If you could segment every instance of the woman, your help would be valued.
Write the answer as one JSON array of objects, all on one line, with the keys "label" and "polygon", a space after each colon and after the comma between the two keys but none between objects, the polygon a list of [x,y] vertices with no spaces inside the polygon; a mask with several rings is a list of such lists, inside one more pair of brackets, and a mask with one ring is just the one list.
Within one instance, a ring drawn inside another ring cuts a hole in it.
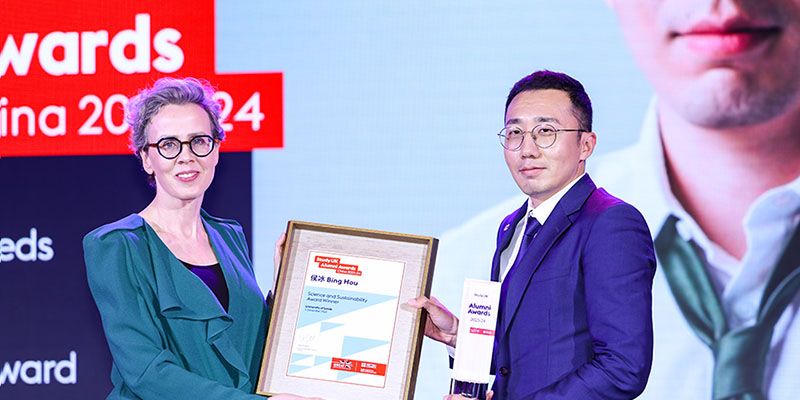
[{"label": "woman", "polygon": [[[220,123],[220,105],[212,99],[213,89],[193,78],[181,79],[163,78],[131,100],[127,107],[126,119],[131,127],[131,146],[156,190],[154,200],[142,211],[96,229],[87,235],[83,241],[89,285],[101,315],[105,332],[113,358],[111,399],[260,399],[253,392],[257,381],[269,310],[256,283],[242,228],[237,222],[212,216],[201,209],[204,195],[212,181],[219,156],[219,143],[225,138]],[[291,395],[275,395],[273,399],[299,399]]]}]

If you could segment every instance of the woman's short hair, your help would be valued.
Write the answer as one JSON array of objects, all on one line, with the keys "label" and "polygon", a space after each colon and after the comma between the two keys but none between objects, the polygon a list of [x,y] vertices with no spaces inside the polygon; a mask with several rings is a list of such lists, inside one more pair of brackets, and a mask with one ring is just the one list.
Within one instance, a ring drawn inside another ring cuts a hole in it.
[{"label": "woman's short hair", "polygon": [[208,115],[211,123],[211,136],[222,141],[226,135],[220,123],[221,111],[220,103],[213,98],[215,90],[208,82],[190,77],[181,79],[166,77],[156,81],[152,87],[141,90],[135,97],[131,98],[126,107],[125,118],[130,127],[130,147],[136,157],[141,159],[141,153],[146,147],[148,142],[146,133],[147,129],[153,118],[163,107],[169,105],[196,104],[204,109]]}]

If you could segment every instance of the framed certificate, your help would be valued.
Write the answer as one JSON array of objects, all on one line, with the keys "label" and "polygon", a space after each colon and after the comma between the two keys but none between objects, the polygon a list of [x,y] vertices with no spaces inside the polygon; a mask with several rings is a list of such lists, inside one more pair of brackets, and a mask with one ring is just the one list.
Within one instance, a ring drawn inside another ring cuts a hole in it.
[{"label": "framed certificate", "polygon": [[294,221],[290,221],[277,283],[277,288],[257,388],[257,394],[293,393],[298,395],[323,397],[327,400],[372,399],[412,400],[424,327],[421,311],[405,305],[406,300],[422,295],[429,295],[438,239],[427,237]]}]

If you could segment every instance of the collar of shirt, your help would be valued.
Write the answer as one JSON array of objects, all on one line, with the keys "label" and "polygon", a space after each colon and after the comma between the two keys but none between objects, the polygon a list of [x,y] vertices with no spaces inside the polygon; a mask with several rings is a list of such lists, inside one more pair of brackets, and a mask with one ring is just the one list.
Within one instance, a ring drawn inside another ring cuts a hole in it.
[{"label": "collar of shirt", "polygon": [[[527,202],[527,211],[525,215],[536,218],[543,226],[558,203],[564,196],[585,174],[584,172],[552,196],[544,201],[536,208],[533,207],[529,198]],[[526,228],[528,218],[521,218],[515,227],[513,235],[509,245],[501,254],[500,265],[504,266],[501,272],[501,282],[508,272],[517,256],[522,240],[521,240]]]},{"label": "collar of shirt", "polygon": [[[526,215],[537,219],[543,226],[558,203],[564,196],[585,174],[584,172],[552,196],[544,201],[536,208],[532,206],[530,198],[527,200],[528,207]],[[523,218],[520,222],[522,225],[522,231],[524,232],[528,218]]]},{"label": "collar of shirt", "polygon": [[751,205],[742,222],[747,240],[747,250],[742,260],[737,260],[723,249],[708,238],[693,218],[685,210],[671,191],[667,175],[656,109],[657,102],[654,98],[650,105],[643,124],[641,136],[638,143],[624,150],[604,157],[592,171],[593,176],[599,185],[608,188],[610,192],[637,207],[645,217],[653,235],[657,235],[667,217],[672,213],[679,218],[678,232],[686,240],[694,240],[704,252],[709,266],[710,275],[729,317],[731,328],[752,323],[756,316],[761,296],[772,269],[800,219],[800,176],[791,182],[765,192]]}]

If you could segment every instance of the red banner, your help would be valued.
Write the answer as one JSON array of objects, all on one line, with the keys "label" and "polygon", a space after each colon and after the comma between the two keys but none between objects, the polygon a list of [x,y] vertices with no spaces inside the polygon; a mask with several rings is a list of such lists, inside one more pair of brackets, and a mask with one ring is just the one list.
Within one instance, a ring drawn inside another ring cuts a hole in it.
[{"label": "red banner", "polygon": [[386,372],[386,364],[384,364],[339,358],[333,358],[331,364],[331,369],[335,370],[358,373],[373,375],[385,376]]},{"label": "red banner", "polygon": [[5,1],[0,18],[0,156],[96,155],[128,153],[128,128],[123,119],[123,108],[129,97],[163,76],[204,78],[218,89],[217,98],[223,105],[224,129],[228,132],[222,151],[248,151],[254,148],[283,147],[283,78],[280,72],[258,73],[216,73],[214,0],[169,2],[141,0],[136,2],[39,2]]}]

